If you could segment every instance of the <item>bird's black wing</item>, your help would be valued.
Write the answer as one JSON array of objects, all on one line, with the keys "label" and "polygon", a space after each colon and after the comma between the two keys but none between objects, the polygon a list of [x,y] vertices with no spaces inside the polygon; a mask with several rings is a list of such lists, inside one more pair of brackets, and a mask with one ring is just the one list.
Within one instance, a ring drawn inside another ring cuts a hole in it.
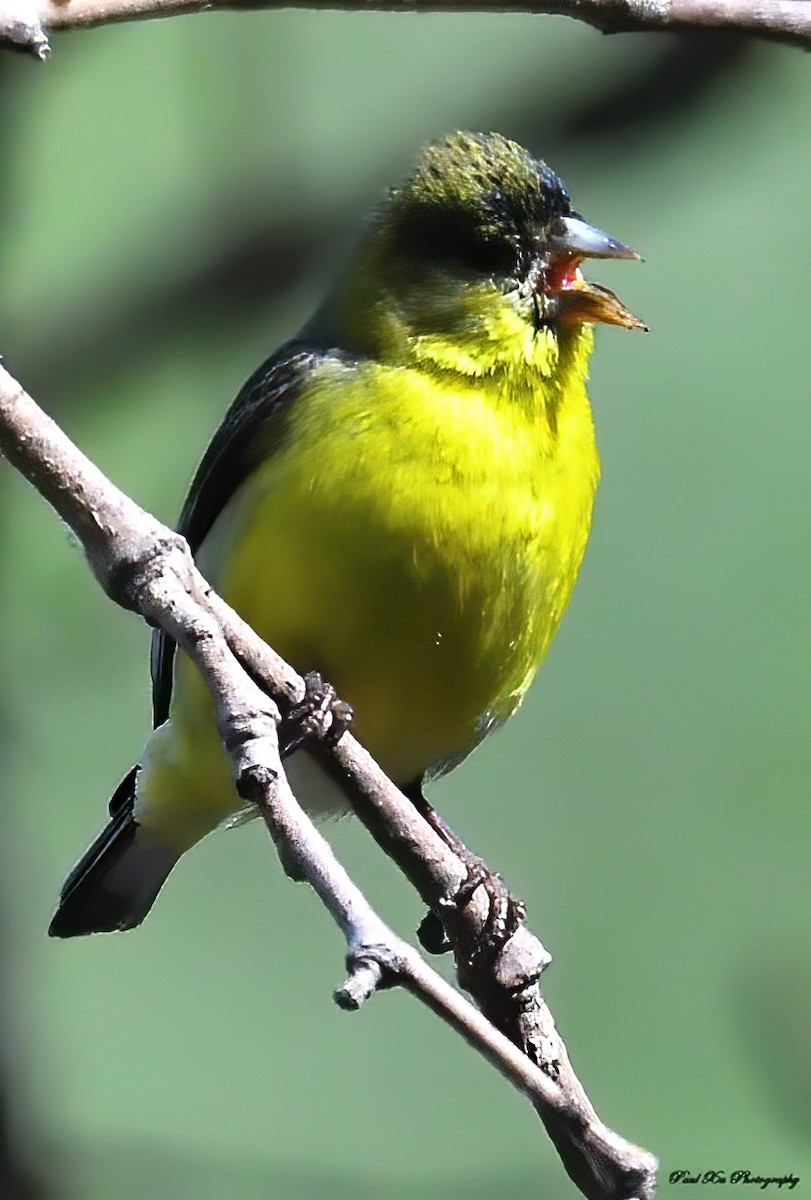
[{"label": "bird's black wing", "polygon": [[[279,447],[284,438],[288,416],[310,372],[327,358],[345,360],[339,352],[302,341],[289,343],[261,366],[244,384],[209,446],[196,473],[181,514],[178,530],[187,540],[194,555],[225,505],[242,482]],[[172,688],[175,642],[159,629],[153,634],[151,663],[154,726],[162,724],[168,717]]]}]

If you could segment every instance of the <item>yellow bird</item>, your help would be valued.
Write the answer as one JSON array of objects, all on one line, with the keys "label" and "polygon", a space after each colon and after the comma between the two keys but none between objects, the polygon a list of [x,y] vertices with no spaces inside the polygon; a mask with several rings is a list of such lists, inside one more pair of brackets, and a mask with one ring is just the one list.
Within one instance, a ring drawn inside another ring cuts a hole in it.
[{"label": "yellow bird", "polygon": [[[586,546],[599,470],[586,382],[595,322],[644,328],[611,292],[582,278],[583,258],[639,258],[633,250],[590,225],[573,211],[566,187],[547,165],[499,134],[457,133],[426,147],[412,172],[376,209],[360,246],[326,302],[303,330],[253,373],[226,416],[196,475],[179,524],[210,583],[264,638],[302,672],[319,671],[354,709],[354,732],[394,780],[417,796],[424,780],[446,774],[519,707],[565,611]],[[109,823],[67,879],[49,933],[62,937],[138,926],[179,856],[212,829],[243,814],[217,733],[211,699],[189,661],[159,632],[153,648],[154,733],[111,801]],[[346,800],[301,750],[289,762],[294,789],[311,814],[340,810]]]}]

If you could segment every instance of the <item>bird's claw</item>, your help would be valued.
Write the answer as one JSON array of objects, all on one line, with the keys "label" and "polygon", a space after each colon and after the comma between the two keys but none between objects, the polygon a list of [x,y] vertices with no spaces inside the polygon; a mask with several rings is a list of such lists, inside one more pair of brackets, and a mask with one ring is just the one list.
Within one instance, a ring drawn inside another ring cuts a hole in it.
[{"label": "bird's claw", "polygon": [[441,918],[433,909],[429,909],[419,926],[417,930],[417,936],[421,945],[429,954],[438,955],[446,953],[453,949],[453,943]]},{"label": "bird's claw", "polygon": [[282,752],[284,756],[290,755],[305,742],[313,738],[323,740],[327,745],[334,746],[351,725],[353,714],[351,706],[339,698],[331,684],[325,681],[318,672],[309,672],[304,676],[305,694],[301,701],[290,709],[282,723]]},{"label": "bird's claw", "polygon": [[468,954],[468,966],[473,967],[479,963],[495,959],[523,922],[526,915],[526,907],[524,902],[510,893],[501,875],[487,871],[480,882],[486,893],[489,901],[488,912],[483,928]]}]

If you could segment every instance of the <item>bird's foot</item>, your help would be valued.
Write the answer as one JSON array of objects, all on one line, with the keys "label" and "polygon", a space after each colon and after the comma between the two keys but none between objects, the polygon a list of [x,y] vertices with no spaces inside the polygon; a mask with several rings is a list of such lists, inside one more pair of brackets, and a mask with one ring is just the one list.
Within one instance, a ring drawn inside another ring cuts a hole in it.
[{"label": "bird's foot", "polygon": [[[423,795],[421,783],[417,782],[404,790],[430,826],[464,865],[466,876],[454,895],[447,897],[437,910],[430,910],[418,928],[417,935],[422,946],[430,953],[439,954],[454,948],[470,970],[494,960],[522,923],[526,914],[525,903],[511,895],[502,877],[491,870],[483,860],[472,852]],[[488,901],[488,912],[476,936],[468,935],[466,924],[459,919],[480,886],[484,888]]]},{"label": "bird's foot", "polygon": [[331,684],[325,681],[318,672],[311,672],[304,675],[305,693],[301,701],[290,709],[281,725],[280,736],[283,757],[290,755],[309,739],[317,739],[334,746],[351,725],[353,714],[351,706],[340,699]]},{"label": "bird's foot", "polygon": [[[502,877],[489,869],[483,861],[465,848],[463,857],[467,870],[467,877],[454,895],[443,902],[442,913],[429,910],[419,927],[417,934],[421,945],[431,954],[445,954],[456,946],[463,947],[467,966],[470,971],[495,959],[522,923],[527,912],[524,903],[510,893]],[[458,918],[471,901],[479,887],[483,887],[488,898],[488,911],[481,929],[474,939],[453,937],[449,931],[458,928]],[[459,846],[455,845],[455,853],[460,854]]]}]

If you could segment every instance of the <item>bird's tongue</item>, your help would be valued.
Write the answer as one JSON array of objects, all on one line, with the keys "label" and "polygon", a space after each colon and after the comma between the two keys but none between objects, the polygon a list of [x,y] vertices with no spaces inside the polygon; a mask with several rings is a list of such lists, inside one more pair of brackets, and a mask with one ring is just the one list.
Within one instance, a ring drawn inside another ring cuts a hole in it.
[{"label": "bird's tongue", "polygon": [[561,256],[551,264],[546,273],[546,289],[551,294],[574,287],[580,277],[579,266],[583,261],[582,256],[573,255],[571,256]]}]

